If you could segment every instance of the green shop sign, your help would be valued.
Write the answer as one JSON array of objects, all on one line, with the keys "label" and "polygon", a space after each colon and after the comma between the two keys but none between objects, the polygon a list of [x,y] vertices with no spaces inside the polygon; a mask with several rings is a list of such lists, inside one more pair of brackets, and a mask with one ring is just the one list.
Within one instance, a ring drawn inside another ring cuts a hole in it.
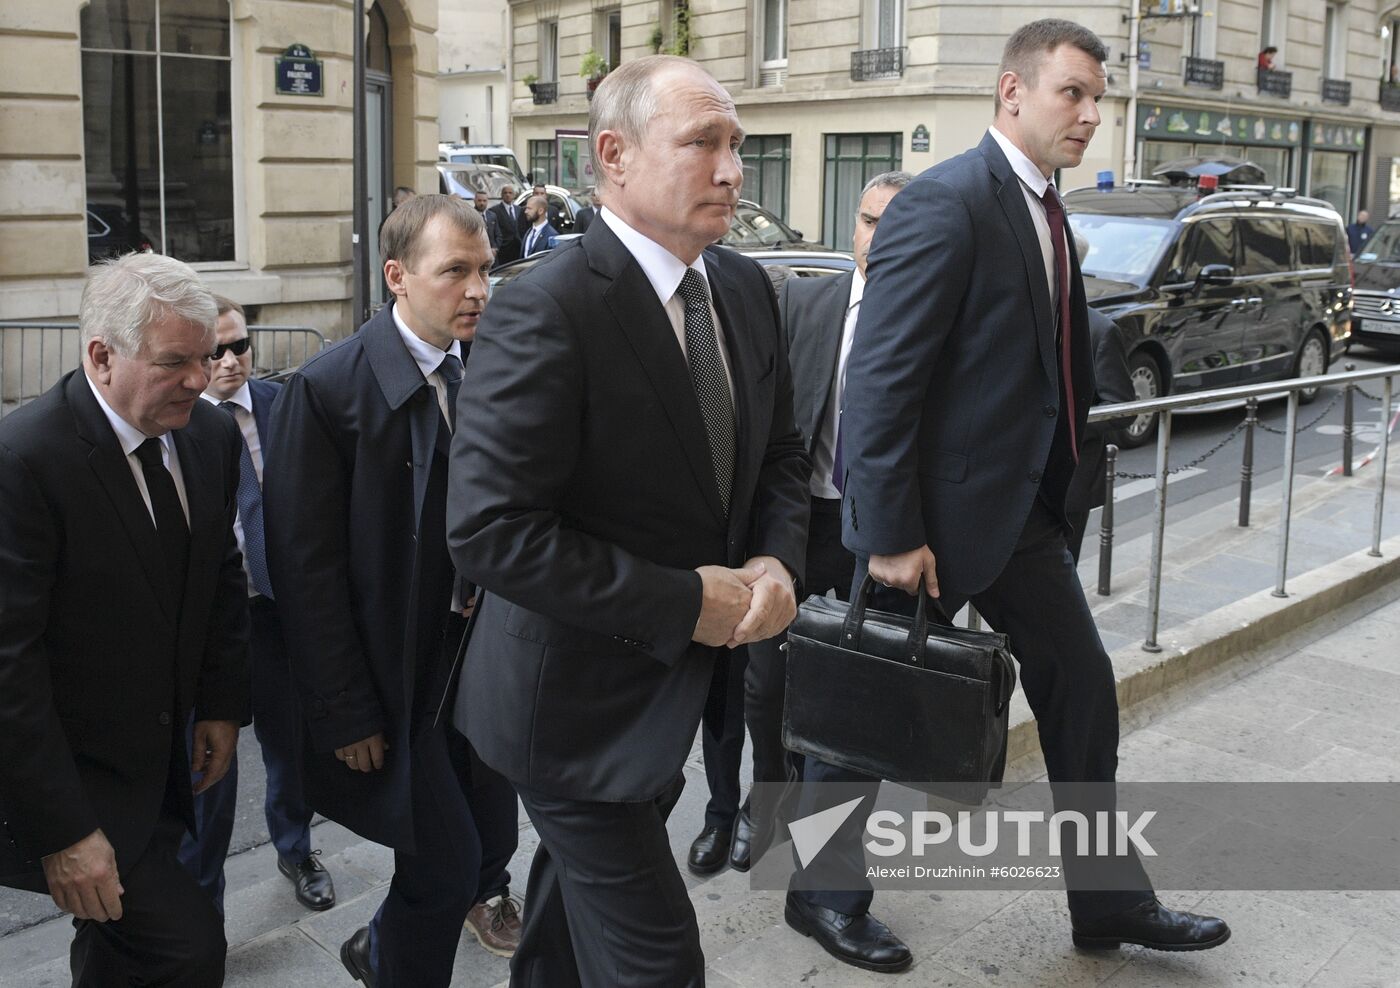
[{"label": "green shop sign", "polygon": [[1145,138],[1186,141],[1201,143],[1212,142],[1295,147],[1301,145],[1302,127],[1300,120],[1229,111],[1206,110],[1143,102],[1138,106],[1138,135]]},{"label": "green shop sign", "polygon": [[1353,125],[1332,124],[1315,120],[1312,126],[1311,143],[1313,147],[1354,151],[1364,148],[1365,142],[1365,127]]}]

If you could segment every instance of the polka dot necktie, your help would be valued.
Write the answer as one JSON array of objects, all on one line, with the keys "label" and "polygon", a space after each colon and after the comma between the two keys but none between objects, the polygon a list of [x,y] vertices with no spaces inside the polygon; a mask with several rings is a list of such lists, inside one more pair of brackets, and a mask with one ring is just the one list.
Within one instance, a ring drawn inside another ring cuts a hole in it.
[{"label": "polka dot necktie", "polygon": [[677,291],[683,300],[687,361],[709,442],[712,463],[722,505],[727,515],[732,491],[736,442],[733,401],[728,385],[711,314],[710,299],[704,279],[692,268],[687,268]]}]

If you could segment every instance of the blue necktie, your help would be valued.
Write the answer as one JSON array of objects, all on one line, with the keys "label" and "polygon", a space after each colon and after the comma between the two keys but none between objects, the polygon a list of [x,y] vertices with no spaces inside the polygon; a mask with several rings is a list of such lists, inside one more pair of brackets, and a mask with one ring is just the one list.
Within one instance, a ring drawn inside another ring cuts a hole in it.
[{"label": "blue necktie", "polygon": [[[237,507],[243,530],[245,559],[252,591],[269,599],[274,598],[267,569],[266,560],[261,488],[249,448],[240,425],[240,471],[237,492]],[[231,401],[224,401],[219,406],[238,422],[235,411],[239,406]]]},{"label": "blue necktie", "polygon": [[448,353],[444,357],[438,368],[438,372],[445,384],[448,426],[455,428],[455,415],[458,395],[464,374],[464,366],[462,360],[455,355]]}]

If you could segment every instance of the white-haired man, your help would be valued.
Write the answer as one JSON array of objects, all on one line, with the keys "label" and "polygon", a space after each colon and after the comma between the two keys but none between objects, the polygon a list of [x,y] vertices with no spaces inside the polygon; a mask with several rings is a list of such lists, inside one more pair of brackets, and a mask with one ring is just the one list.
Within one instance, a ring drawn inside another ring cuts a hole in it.
[{"label": "white-haired man", "polygon": [[[33,401],[0,420],[0,859],[0,883],[49,894],[76,921],[71,970],[75,986],[147,985],[218,986],[223,980],[225,939],[215,904],[175,859],[182,833],[195,826],[191,798],[223,777],[248,707],[246,584],[233,528],[239,473],[239,432],[231,418],[199,399],[209,380],[217,306],[190,267],[161,255],[130,254],[93,270],[80,305],[83,365]],[[185,727],[194,710],[194,756],[186,748]]]}]

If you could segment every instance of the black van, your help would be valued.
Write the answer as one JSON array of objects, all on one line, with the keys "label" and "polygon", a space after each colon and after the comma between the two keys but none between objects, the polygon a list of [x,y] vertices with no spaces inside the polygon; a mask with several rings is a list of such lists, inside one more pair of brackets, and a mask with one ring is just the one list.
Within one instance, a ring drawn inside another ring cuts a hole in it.
[{"label": "black van", "polygon": [[1354,259],[1355,273],[1354,312],[1352,324],[1352,340],[1393,352],[1400,348],[1400,218],[1384,223]]},{"label": "black van", "polygon": [[[1229,188],[1202,196],[1194,187],[1136,183],[1108,190],[1081,189],[1064,196],[1073,229],[1089,242],[1082,266],[1089,303],[1113,318],[1124,331],[1135,390],[1139,399],[1322,373],[1346,345],[1351,330],[1352,288],[1348,246],[1341,217],[1329,203],[1266,187]],[[1127,445],[1144,444],[1155,431],[1155,416],[1143,415],[1127,430]],[[1303,402],[1315,399],[1317,388],[1301,394]]]}]

